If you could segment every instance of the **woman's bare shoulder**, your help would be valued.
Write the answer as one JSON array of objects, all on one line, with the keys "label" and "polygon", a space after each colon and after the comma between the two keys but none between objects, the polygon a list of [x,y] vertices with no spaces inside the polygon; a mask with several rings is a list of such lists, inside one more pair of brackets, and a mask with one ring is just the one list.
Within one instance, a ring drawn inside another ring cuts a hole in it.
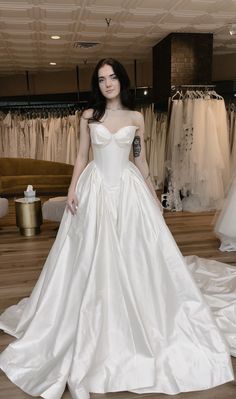
[{"label": "woman's bare shoulder", "polygon": [[90,120],[88,119],[92,118],[94,110],[91,108],[84,110],[81,116],[82,116],[83,119]]},{"label": "woman's bare shoulder", "polygon": [[138,111],[131,111],[132,113],[132,117],[134,125],[138,126],[142,126],[144,119],[142,113]]}]

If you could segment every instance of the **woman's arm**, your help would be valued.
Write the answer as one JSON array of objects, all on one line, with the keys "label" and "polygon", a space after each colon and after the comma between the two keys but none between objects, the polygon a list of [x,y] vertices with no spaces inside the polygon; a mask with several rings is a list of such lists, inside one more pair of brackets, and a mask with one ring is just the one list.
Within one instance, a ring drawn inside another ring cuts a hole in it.
[{"label": "woman's arm", "polygon": [[79,149],[78,153],[74,167],[71,182],[68,190],[67,203],[67,209],[74,215],[76,211],[78,204],[78,200],[75,191],[76,186],[78,179],[82,172],[85,168],[88,162],[90,142],[90,136],[89,131],[88,120],[92,114],[92,110],[88,110],[84,111],[80,118],[80,132]]},{"label": "woman's arm", "polygon": [[136,125],[138,126],[133,143],[133,148],[134,162],[136,166],[137,166],[143,177],[151,193],[157,202],[161,210],[162,210],[161,204],[160,203],[156,195],[156,193],[153,185],[151,181],[149,169],[146,158],[145,147],[144,136],[144,132],[145,128],[143,115],[139,112],[135,112],[136,120]]}]

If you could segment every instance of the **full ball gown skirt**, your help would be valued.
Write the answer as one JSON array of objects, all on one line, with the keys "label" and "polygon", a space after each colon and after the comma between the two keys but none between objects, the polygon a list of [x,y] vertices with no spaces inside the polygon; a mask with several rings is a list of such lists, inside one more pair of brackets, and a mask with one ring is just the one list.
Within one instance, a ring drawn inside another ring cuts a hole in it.
[{"label": "full ball gown skirt", "polygon": [[[28,394],[49,399],[60,399],[67,383],[73,399],[87,399],[90,392],[102,393],[129,390],[137,393],[150,392],[163,392],[169,394],[210,388],[234,379],[228,347],[235,344],[235,320],[232,315],[235,309],[234,296],[227,290],[226,297],[230,311],[224,313],[226,306],[215,283],[211,286],[220,297],[212,301],[216,319],[195,283],[177,246],[167,227],[157,204],[146,185],[138,169],[129,160],[129,152],[136,131],[136,126],[126,126],[112,134],[103,124],[91,124],[90,129],[94,160],[85,168],[78,181],[76,190],[79,201],[78,213],[74,216],[65,211],[56,239],[31,296],[6,310],[0,318],[0,327],[17,338],[0,355],[0,366],[11,380]],[[222,330],[229,331],[229,344],[217,325],[217,313]],[[231,287],[236,278],[233,267],[229,268]],[[199,269],[193,257],[188,260],[192,269]],[[221,282],[227,282],[225,276],[221,277]],[[205,284],[198,278],[204,289]]]}]

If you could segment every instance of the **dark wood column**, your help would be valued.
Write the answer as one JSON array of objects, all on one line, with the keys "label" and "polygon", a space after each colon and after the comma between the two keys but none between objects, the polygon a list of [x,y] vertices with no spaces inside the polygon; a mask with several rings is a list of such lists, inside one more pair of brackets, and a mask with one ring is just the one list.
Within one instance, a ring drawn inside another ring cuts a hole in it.
[{"label": "dark wood column", "polygon": [[171,86],[177,86],[185,84],[210,84],[212,77],[212,65],[213,43],[213,34],[209,33],[171,33],[159,43],[153,47],[153,93],[154,101],[158,106],[162,108],[167,106],[168,97],[171,95]]}]

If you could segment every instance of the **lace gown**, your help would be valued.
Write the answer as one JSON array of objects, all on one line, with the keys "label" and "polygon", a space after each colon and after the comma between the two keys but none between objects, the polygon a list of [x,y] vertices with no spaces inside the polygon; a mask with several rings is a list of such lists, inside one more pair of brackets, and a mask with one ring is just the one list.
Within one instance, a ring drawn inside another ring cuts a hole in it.
[{"label": "lace gown", "polygon": [[[206,303],[168,229],[157,204],[146,185],[138,169],[129,160],[130,149],[136,130],[136,126],[126,126],[113,133],[101,124],[91,124],[90,129],[94,158],[85,169],[78,180],[76,191],[79,199],[79,206],[76,217],[65,211],[58,234],[35,287],[30,297],[7,309],[0,319],[0,327],[17,338],[0,355],[0,365],[9,378],[23,390],[31,395],[51,399],[60,399],[67,383],[73,399],[86,399],[90,392],[102,393],[127,390],[139,393],[148,392],[163,392],[169,394],[210,388],[233,379],[229,350],[235,351],[235,303],[232,299],[236,276],[233,267],[218,268],[210,262],[211,274],[195,257],[187,259],[206,297],[215,289],[216,297],[209,301],[212,311]],[[222,289],[217,289],[217,283],[230,285],[225,297]],[[209,273],[215,283],[207,285],[206,280]]]}]

